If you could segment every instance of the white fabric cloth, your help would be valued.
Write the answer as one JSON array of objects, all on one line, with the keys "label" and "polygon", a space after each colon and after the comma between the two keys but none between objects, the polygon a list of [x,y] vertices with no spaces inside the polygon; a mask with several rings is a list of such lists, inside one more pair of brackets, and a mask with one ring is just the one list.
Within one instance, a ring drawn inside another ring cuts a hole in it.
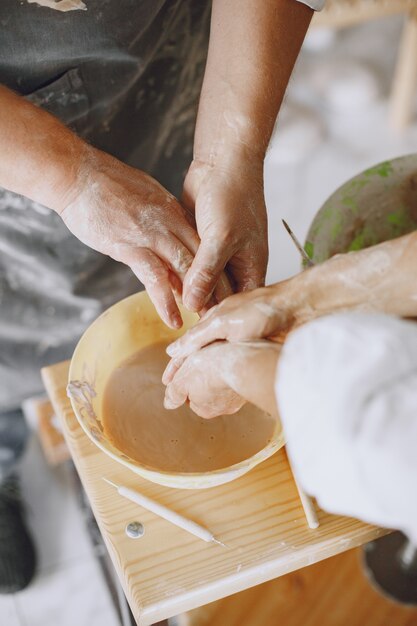
[{"label": "white fabric cloth", "polygon": [[277,371],[276,386],[277,401],[288,443],[287,448],[297,477],[306,492],[316,497],[321,507],[330,512],[352,516],[371,523],[402,530],[417,546],[417,323],[381,314],[341,313],[316,320],[292,332],[284,346]]},{"label": "white fabric cloth", "polygon": [[315,11],[321,11],[323,8],[325,4],[326,0],[296,0],[308,6],[314,10]]}]

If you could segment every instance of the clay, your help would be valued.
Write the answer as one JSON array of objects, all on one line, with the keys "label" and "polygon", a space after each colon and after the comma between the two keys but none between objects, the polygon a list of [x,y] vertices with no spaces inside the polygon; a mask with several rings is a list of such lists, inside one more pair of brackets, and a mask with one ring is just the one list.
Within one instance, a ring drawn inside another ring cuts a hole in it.
[{"label": "clay", "polygon": [[75,10],[87,10],[86,6],[82,0],[27,0],[28,4],[35,3],[39,6],[50,8],[58,11],[65,12]]},{"label": "clay", "polygon": [[273,436],[275,421],[272,417],[251,405],[245,405],[237,414],[218,417],[208,420],[199,417],[186,405],[172,411],[164,410],[163,403],[165,388],[161,381],[162,374],[169,360],[166,354],[167,343],[161,342],[141,350],[119,365],[110,376],[104,392],[102,412],[104,433],[116,447],[131,458],[153,469],[171,472],[204,472],[227,467],[248,458],[265,447]]}]

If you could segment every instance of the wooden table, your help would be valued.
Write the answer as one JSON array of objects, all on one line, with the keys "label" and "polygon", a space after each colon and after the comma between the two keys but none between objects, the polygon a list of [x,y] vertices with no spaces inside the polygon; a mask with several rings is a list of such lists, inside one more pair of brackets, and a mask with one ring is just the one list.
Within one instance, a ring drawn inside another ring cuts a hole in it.
[{"label": "wooden table", "polygon": [[[66,440],[112,560],[138,624],[144,626],[233,594],[349,549],[382,535],[386,531],[349,518],[334,516],[319,510],[320,527],[316,531],[308,528],[284,449],[244,476],[228,484],[205,490],[181,490],[171,489],[148,482],[126,469],[99,450],[83,432],[73,412],[65,391],[68,375],[69,361],[43,369],[43,380],[57,416],[61,419]],[[226,544],[227,548],[204,542],[122,498],[101,477],[111,478],[114,482],[136,489],[207,527]],[[132,521],[142,522],[145,534],[137,539],[130,539],[125,532],[125,526]]]},{"label": "wooden table", "polygon": [[356,548],[297,571],[183,614],[178,618],[178,626],[415,626],[417,622],[417,607],[406,606],[390,600],[372,587],[364,572],[361,548]]}]

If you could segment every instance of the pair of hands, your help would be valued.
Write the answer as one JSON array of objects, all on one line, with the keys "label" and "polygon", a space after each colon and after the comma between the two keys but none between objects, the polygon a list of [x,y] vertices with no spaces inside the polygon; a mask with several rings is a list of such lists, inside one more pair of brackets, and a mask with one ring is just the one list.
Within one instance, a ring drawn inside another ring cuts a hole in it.
[{"label": "pair of hands", "polygon": [[[208,418],[236,412],[248,400],[267,410],[276,406],[272,387],[281,346],[280,341],[290,329],[303,322],[302,313],[303,307],[298,288],[298,279],[293,279],[272,286],[234,295],[209,310],[198,324],[168,347],[167,352],[172,357],[163,375],[163,381],[166,386],[165,407],[169,409],[176,408],[188,400],[192,409],[200,416]],[[262,406],[259,401],[265,401],[269,395],[269,400]]]},{"label": "pair of hands", "polygon": [[[218,339],[227,339],[230,343],[215,343],[184,361],[184,357],[173,361],[164,378],[169,385],[166,405],[174,408],[190,398],[191,408],[204,417],[236,412],[245,402],[238,382],[220,375],[240,369],[238,364],[252,360],[259,350],[259,346],[237,345],[236,342],[272,334],[276,324],[272,319],[263,295],[269,290],[259,290],[247,300],[223,300],[235,289],[242,292],[254,289],[264,282],[268,255],[266,214],[263,191],[263,165],[258,160],[238,159],[226,168],[193,161],[186,177],[181,204],[153,178],[143,172],[130,167],[99,151],[90,149],[75,186],[60,214],[70,231],[87,245],[129,266],[146,288],[164,323],[178,329],[182,322],[175,296],[182,296],[185,306],[194,311],[208,311],[203,322],[181,342],[186,355]],[[209,309],[218,301],[225,305]],[[235,319],[235,308],[239,311],[239,320]],[[223,270],[227,266],[228,278]]]},{"label": "pair of hands", "polygon": [[[238,405],[236,397],[232,398],[225,392],[231,389],[241,397],[253,401],[255,388],[262,388],[264,395],[271,391],[274,379],[267,372],[276,367],[277,353],[275,360],[268,356],[289,331],[302,324],[321,316],[344,310],[384,313],[401,317],[417,317],[415,289],[415,268],[417,261],[417,231],[407,235],[355,252],[337,255],[283,282],[246,293],[233,295],[211,309],[198,324],[168,348],[168,353],[172,358],[164,375],[167,407],[173,408],[188,398],[194,409],[203,416],[225,413]],[[206,408],[212,396],[217,406]],[[262,359],[254,358],[262,346]],[[231,356],[234,352],[239,357],[232,362]],[[236,372],[232,381],[229,371]],[[262,365],[268,361],[268,367]]]},{"label": "pair of hands", "polygon": [[[171,327],[178,328],[183,324],[175,297],[182,294],[184,305],[191,310],[199,312],[222,300],[234,290],[252,289],[264,283],[268,255],[266,214],[263,190],[263,174],[262,163],[239,159],[226,169],[193,161],[185,179],[182,205],[153,178],[141,171],[130,167],[102,152],[91,148],[80,168],[80,173],[67,202],[60,214],[70,231],[85,244],[100,252],[128,265],[144,285],[164,322]],[[230,282],[223,271],[226,266]]]}]

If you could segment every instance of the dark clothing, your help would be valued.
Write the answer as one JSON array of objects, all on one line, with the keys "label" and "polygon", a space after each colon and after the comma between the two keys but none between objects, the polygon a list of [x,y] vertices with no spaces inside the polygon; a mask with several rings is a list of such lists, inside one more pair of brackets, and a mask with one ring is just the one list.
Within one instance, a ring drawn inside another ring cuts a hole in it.
[{"label": "dark clothing", "polygon": [[[57,116],[93,145],[153,175],[177,195],[192,154],[192,140],[197,106],[207,49],[210,7],[206,0],[84,0],[87,10],[60,11],[23,0],[0,0],[0,82]],[[0,413],[18,408],[23,399],[42,390],[38,369],[43,365],[69,357],[81,333],[102,310],[121,298],[140,289],[140,285],[128,268],[86,247],[73,236],[53,211],[0,188]]]}]

